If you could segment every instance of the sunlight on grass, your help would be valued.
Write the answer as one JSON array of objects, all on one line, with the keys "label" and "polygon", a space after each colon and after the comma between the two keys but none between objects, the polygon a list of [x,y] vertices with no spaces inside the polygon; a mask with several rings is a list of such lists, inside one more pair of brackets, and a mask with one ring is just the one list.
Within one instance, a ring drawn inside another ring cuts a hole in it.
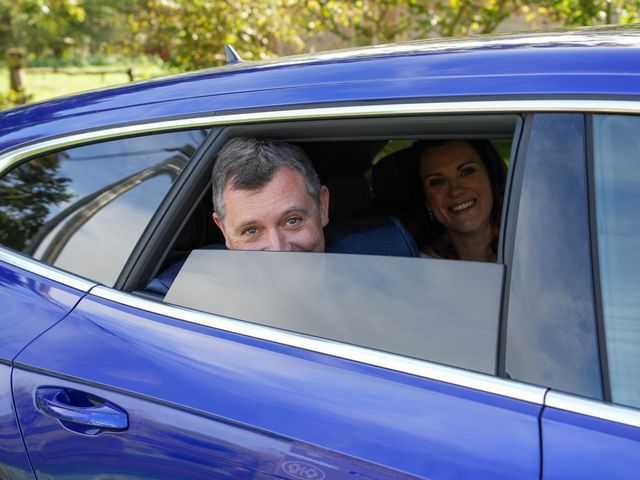
[{"label": "sunlight on grass", "polygon": [[[125,72],[111,72],[95,74],[73,73],[75,74],[31,71],[27,70],[27,93],[33,95],[32,101],[39,101],[61,96],[107,87],[117,85],[129,83],[129,78]],[[135,71],[135,81],[167,74],[160,68],[150,68],[143,71]],[[9,75],[6,68],[0,66],[0,94],[7,94],[9,90]]]}]

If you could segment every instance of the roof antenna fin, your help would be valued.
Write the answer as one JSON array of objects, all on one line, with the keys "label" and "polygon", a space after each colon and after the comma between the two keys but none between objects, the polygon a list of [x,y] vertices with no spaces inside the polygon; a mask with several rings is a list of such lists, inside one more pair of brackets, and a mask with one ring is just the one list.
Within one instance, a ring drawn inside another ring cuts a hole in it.
[{"label": "roof antenna fin", "polygon": [[243,62],[243,60],[232,46],[228,44],[224,44],[224,49],[226,60],[226,65],[231,65]]}]

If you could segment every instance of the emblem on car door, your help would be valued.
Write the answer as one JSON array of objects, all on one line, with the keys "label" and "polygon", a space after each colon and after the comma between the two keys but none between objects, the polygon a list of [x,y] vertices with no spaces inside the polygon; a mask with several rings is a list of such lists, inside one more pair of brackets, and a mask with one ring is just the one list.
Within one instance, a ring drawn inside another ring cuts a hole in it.
[{"label": "emblem on car door", "polygon": [[297,479],[306,480],[325,480],[325,473],[320,469],[312,465],[298,461],[288,461],[281,464],[282,470],[289,475]]}]

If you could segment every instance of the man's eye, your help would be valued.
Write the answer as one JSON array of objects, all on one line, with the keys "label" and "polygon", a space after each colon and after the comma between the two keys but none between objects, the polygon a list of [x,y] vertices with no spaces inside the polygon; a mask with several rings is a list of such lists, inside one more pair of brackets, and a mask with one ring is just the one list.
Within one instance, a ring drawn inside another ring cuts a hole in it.
[{"label": "man's eye", "polygon": [[252,236],[256,234],[257,234],[257,228],[253,227],[248,227],[250,228],[246,228],[242,233],[243,235],[247,235]]},{"label": "man's eye", "polygon": [[295,226],[299,225],[302,221],[303,220],[299,217],[291,217],[286,220],[286,224],[289,226]]}]

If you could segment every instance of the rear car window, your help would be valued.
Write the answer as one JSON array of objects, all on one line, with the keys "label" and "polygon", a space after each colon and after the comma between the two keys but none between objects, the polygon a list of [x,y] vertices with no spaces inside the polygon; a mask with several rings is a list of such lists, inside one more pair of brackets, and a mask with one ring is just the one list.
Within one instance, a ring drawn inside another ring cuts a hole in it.
[{"label": "rear car window", "polygon": [[640,250],[637,245],[640,234],[640,150],[640,116],[596,115],[594,119],[594,171],[600,280],[612,400],[621,404],[640,407],[640,306],[640,296],[637,289],[640,284]]},{"label": "rear car window", "polygon": [[206,135],[205,130],[166,133],[115,140],[60,151],[33,158],[17,166],[0,178],[0,243],[50,265],[55,266],[112,287],[122,268],[147,224],[172,185]]}]

